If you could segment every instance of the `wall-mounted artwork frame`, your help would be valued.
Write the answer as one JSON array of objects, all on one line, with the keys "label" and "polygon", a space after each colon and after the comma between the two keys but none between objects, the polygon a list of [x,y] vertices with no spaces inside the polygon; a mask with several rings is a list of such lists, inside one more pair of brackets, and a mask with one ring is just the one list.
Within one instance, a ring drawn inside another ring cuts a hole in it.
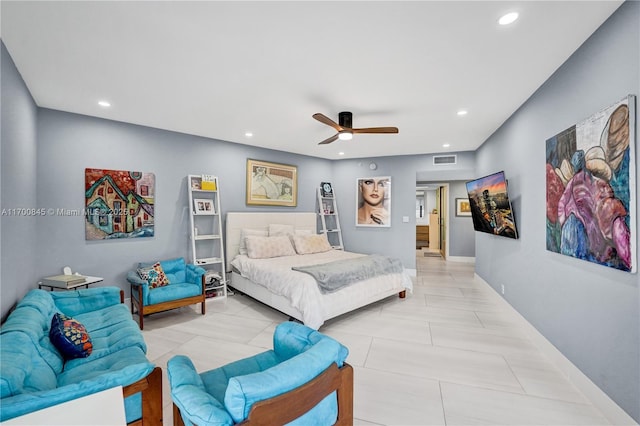
[{"label": "wall-mounted artwork frame", "polygon": [[546,246],[547,250],[605,266],[633,273],[637,271],[636,163],[635,156],[636,126],[635,118],[636,96],[628,96],[575,125],[546,140]]},{"label": "wall-mounted artwork frame", "polygon": [[253,205],[296,207],[297,204],[297,167],[292,165],[281,164],[251,159],[247,159],[246,176],[246,205]]},{"label": "wall-mounted artwork frame", "polygon": [[155,192],[155,175],[151,173],[132,171],[113,170],[85,168],[85,240],[124,239],[154,236],[154,224],[155,210],[154,206]]},{"label": "wall-mounted artwork frame", "polygon": [[455,215],[461,217],[472,217],[471,206],[468,198],[457,198],[455,199],[456,207],[456,211]]},{"label": "wall-mounted artwork frame", "polygon": [[356,184],[356,226],[363,227],[391,227],[391,176],[383,176],[381,177],[370,177],[358,178]]}]

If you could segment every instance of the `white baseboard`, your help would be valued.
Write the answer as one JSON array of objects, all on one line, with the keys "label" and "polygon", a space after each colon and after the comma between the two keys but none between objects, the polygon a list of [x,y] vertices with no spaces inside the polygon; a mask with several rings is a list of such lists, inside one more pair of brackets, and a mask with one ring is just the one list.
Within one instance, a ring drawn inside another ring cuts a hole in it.
[{"label": "white baseboard", "polygon": [[476,279],[487,286],[491,291],[491,293],[507,307],[507,311],[514,319],[527,333],[532,342],[566,377],[595,407],[599,409],[604,416],[614,425],[639,425],[603,391],[595,384],[579,369],[568,359],[534,327],[511,305],[492,288],[486,281],[476,274],[474,275]]},{"label": "white baseboard", "polygon": [[453,262],[468,263],[475,263],[475,257],[454,256],[453,256],[450,256],[445,260]]}]

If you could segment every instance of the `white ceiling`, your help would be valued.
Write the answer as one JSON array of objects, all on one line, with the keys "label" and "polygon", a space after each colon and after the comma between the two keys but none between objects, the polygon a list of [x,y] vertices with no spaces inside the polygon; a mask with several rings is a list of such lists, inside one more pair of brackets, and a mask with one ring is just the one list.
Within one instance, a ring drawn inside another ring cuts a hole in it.
[{"label": "white ceiling", "polygon": [[[619,1],[501,1],[321,2],[121,1],[34,2],[1,1],[1,36],[38,106],[329,159],[352,158],[475,150],[623,3]],[[334,134],[333,129],[314,120],[311,115],[319,111],[335,120],[341,110],[353,111],[355,127],[398,126],[398,135],[356,135],[353,140],[318,146],[319,142]],[[518,11],[521,18],[509,27],[499,27],[497,19],[508,11]],[[108,110],[96,105],[103,98],[113,103]],[[458,117],[457,110],[468,109],[468,116]]]}]

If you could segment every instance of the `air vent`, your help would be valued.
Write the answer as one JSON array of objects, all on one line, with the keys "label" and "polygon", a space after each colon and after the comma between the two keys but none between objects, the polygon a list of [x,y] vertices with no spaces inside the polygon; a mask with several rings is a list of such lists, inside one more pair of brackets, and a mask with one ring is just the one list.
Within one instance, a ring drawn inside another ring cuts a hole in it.
[{"label": "air vent", "polygon": [[433,159],[433,164],[436,165],[445,165],[456,164],[457,160],[457,156],[455,155],[443,155],[439,156],[434,156]]}]

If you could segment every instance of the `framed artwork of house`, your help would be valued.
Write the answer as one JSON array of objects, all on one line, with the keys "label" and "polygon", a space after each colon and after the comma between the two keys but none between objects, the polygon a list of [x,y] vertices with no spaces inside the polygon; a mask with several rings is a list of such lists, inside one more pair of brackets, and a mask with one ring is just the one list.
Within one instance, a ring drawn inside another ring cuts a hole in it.
[{"label": "framed artwork of house", "polygon": [[154,236],[154,213],[155,177],[154,173],[86,168],[85,173],[85,240],[123,239]]}]

